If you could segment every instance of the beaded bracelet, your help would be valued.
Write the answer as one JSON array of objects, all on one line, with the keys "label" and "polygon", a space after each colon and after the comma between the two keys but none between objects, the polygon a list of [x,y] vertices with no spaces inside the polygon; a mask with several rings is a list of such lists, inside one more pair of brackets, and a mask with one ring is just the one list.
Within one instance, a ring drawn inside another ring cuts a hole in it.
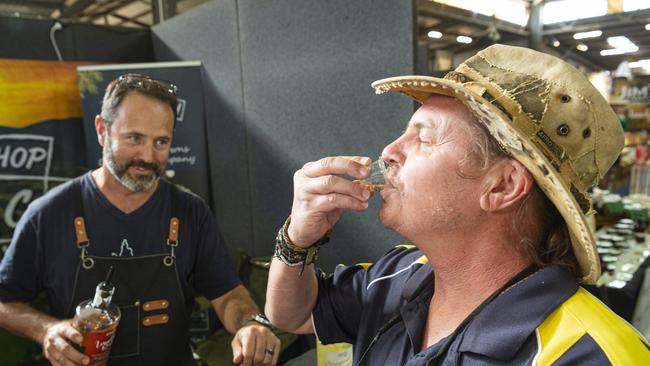
[{"label": "beaded bracelet", "polygon": [[313,263],[317,260],[320,246],[328,242],[331,230],[326,233],[323,237],[309,247],[307,248],[302,248],[295,245],[289,237],[287,232],[290,222],[291,217],[289,216],[278,232],[276,239],[275,252],[274,256],[288,266],[302,266],[300,273],[301,276],[305,266]]}]

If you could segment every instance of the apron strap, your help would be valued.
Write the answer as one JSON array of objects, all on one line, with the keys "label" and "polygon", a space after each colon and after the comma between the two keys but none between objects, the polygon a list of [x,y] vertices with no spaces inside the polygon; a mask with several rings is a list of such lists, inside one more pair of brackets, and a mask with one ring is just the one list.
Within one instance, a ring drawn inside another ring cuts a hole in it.
[{"label": "apron strap", "polygon": [[89,245],[89,240],[87,234],[83,211],[83,204],[81,188],[81,177],[77,177],[72,181],[72,186],[74,209],[74,227],[76,239],[76,244],[80,251],[80,258],[82,266],[86,269],[92,268],[94,264],[94,260],[88,256],[87,246]]},{"label": "apron strap", "polygon": [[179,209],[178,210],[180,192],[179,188],[173,183],[169,182],[171,191],[171,216],[169,226],[169,230],[168,237],[166,243],[170,248],[170,254],[163,258],[163,263],[167,266],[173,266],[175,259],[175,250],[179,243],[179,231],[180,221],[178,217]]},{"label": "apron strap", "polygon": [[[94,264],[94,260],[88,255],[87,247],[89,244],[89,240],[87,236],[83,211],[83,204],[81,188],[80,177],[73,179],[72,188],[75,211],[74,224],[77,247],[80,249],[80,257],[82,266],[86,269],[92,268]],[[166,243],[170,248],[170,253],[163,258],[163,263],[167,266],[173,266],[175,259],[175,249],[178,245],[179,230],[180,222],[178,218],[178,211],[180,191],[173,183],[170,183],[171,195],[171,214],[168,237]]]}]

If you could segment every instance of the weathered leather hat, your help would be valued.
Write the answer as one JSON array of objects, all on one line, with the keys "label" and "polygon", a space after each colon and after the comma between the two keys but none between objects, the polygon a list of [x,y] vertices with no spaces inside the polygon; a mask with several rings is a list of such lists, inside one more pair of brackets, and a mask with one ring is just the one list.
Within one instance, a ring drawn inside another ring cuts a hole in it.
[{"label": "weathered leather hat", "polygon": [[555,205],[567,224],[570,233],[573,250],[582,269],[582,283],[595,283],[600,274],[600,265],[593,235],[585,216],[594,214],[587,189],[597,184],[619,155],[624,143],[623,131],[617,117],[605,99],[581,72],[559,58],[525,48],[497,44],[487,48],[465,61],[443,79],[424,76],[401,76],[376,81],[372,85],[378,93],[398,91],[422,103],[433,93],[454,97],[464,103],[487,128],[495,139],[516,159],[528,168],[543,191]]}]

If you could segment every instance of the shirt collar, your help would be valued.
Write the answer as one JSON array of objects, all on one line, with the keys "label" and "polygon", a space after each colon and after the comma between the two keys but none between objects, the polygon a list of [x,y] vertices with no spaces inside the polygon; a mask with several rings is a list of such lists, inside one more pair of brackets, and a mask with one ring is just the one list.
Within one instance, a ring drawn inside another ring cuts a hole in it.
[{"label": "shirt collar", "polygon": [[458,352],[471,352],[485,355],[491,358],[506,361],[511,359],[524,344],[528,338],[543,321],[560,305],[577,291],[578,285],[569,272],[556,265],[551,265],[536,272],[507,290],[496,298],[481,311],[467,326],[466,330],[458,337],[462,337]]},{"label": "shirt collar", "polygon": [[402,291],[402,297],[407,304],[425,292],[432,292],[434,281],[433,271],[430,265],[428,265],[424,264],[416,268],[414,272],[406,282]]},{"label": "shirt collar", "polygon": [[400,308],[400,312],[405,329],[410,341],[413,353],[417,354],[421,348],[422,340],[423,328],[426,322],[429,303],[433,295],[434,284],[434,277],[432,268],[428,265],[423,265],[418,267],[406,282],[402,291],[402,297],[404,301],[404,305]]}]

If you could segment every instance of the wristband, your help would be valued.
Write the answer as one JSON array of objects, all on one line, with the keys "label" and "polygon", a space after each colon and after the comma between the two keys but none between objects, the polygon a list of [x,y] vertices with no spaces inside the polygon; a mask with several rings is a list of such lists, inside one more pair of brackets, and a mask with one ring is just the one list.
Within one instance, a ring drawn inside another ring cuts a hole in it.
[{"label": "wristband", "polygon": [[253,321],[268,328],[272,330],[275,330],[275,328],[268,318],[263,314],[262,313],[258,313],[258,314],[251,315],[251,316],[242,321],[242,327],[246,326],[248,324],[252,321]]},{"label": "wristband", "polygon": [[330,229],[323,237],[307,248],[302,248],[295,245],[288,236],[287,230],[289,226],[291,217],[289,216],[278,232],[276,239],[275,254],[273,255],[288,266],[301,266],[303,267],[313,263],[317,260],[320,246],[328,242],[331,231]]}]

